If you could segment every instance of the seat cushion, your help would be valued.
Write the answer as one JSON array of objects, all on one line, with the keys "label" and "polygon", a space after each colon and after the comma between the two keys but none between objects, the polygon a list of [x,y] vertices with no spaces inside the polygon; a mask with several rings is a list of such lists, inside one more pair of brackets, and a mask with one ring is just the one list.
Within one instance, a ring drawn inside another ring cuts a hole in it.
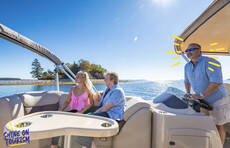
[{"label": "seat cushion", "polygon": [[[62,93],[62,94],[59,101],[59,106],[58,110],[61,110],[67,98],[68,94],[69,93]],[[69,111],[70,109],[69,105],[64,111]]]},{"label": "seat cushion", "polygon": [[0,135],[1,133],[0,140],[0,147],[2,148],[6,148],[6,144],[4,139],[2,135],[3,135],[4,129],[5,124],[12,119],[12,116],[9,103],[9,98],[0,98]]},{"label": "seat cushion", "polygon": [[127,99],[128,101],[126,103],[124,115],[124,120],[127,121],[130,116],[139,110],[143,108],[150,108],[150,104],[148,103],[142,99],[138,97],[127,97],[126,101]]},{"label": "seat cushion", "polygon": [[24,116],[24,108],[21,98],[17,95],[13,95],[8,97],[9,99],[9,104],[11,112],[12,119],[13,119]]},{"label": "seat cushion", "polygon": [[[24,111],[27,114],[39,111],[56,110],[58,109],[59,102],[61,94],[61,92],[51,91],[47,92],[32,92],[19,94],[0,98],[0,135],[2,135],[3,135],[4,127],[7,122],[16,118],[20,117],[24,115]],[[34,140],[30,142],[32,143],[29,144],[17,146],[15,147],[26,148],[32,148],[30,147],[37,148],[45,148],[50,146],[51,142],[51,138],[46,138],[48,139]],[[7,148],[5,141],[2,136],[0,136],[0,148]]]},{"label": "seat cushion", "polygon": [[22,101],[25,109],[25,114],[28,114],[40,111],[53,111],[58,110],[59,102],[61,94],[60,92],[54,91],[49,91],[45,92],[30,92],[21,94]]},{"label": "seat cushion", "polygon": [[225,87],[228,95],[230,98],[230,84],[226,83],[224,83],[224,87]]}]

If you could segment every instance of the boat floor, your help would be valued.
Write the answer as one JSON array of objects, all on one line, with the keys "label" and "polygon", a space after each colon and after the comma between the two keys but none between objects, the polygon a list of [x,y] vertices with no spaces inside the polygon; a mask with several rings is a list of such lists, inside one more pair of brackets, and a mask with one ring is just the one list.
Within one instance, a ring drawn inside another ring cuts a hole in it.
[{"label": "boat floor", "polygon": [[224,148],[230,148],[230,141],[227,141],[226,143],[225,141]]},{"label": "boat floor", "polygon": [[227,137],[224,145],[224,148],[230,148],[230,137]]}]

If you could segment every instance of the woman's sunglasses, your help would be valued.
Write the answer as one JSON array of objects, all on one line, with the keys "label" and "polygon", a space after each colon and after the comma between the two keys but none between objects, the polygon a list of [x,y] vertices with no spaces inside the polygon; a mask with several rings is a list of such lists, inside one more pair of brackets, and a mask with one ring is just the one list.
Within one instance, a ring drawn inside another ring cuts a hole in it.
[{"label": "woman's sunglasses", "polygon": [[198,48],[188,48],[190,49],[186,49],[185,52],[194,51],[196,49],[200,49]]}]

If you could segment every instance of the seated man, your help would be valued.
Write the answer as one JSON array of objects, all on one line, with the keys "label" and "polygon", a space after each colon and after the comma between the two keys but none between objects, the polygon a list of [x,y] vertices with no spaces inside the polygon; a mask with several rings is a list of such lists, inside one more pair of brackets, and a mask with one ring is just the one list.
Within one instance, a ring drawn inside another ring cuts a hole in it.
[{"label": "seated man", "polygon": [[124,110],[125,102],[125,97],[123,89],[119,86],[118,81],[119,81],[117,73],[111,72],[110,72],[105,75],[105,79],[104,80],[107,87],[101,98],[100,108],[98,109],[93,113],[90,114],[94,115],[107,117],[118,121],[119,121],[123,119]]}]

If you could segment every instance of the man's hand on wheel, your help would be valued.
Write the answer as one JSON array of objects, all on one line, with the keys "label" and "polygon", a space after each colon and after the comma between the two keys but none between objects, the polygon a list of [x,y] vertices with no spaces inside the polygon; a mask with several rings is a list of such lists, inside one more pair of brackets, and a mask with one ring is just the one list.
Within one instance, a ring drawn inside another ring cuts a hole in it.
[{"label": "man's hand on wheel", "polygon": [[184,98],[186,99],[190,99],[191,98],[191,94],[190,93],[186,93],[185,95],[184,93]]}]

